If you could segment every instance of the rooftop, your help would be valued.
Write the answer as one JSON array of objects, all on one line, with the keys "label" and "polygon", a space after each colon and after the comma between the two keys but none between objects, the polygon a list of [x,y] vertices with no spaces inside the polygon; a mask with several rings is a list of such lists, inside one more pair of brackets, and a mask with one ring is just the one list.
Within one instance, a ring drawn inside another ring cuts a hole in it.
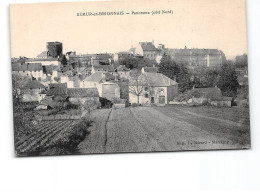
[{"label": "rooftop", "polygon": [[[156,87],[162,86],[164,87],[169,86],[173,86],[178,84],[177,82],[160,73],[142,73],[138,78],[139,83],[143,85],[152,86],[158,86]],[[135,79],[133,82],[133,79],[131,85],[135,85],[136,83]]]},{"label": "rooftop", "polygon": [[99,97],[98,91],[97,88],[67,88],[67,93],[69,97]]},{"label": "rooftop", "polygon": [[139,42],[139,43],[144,51],[158,51],[158,49],[154,46],[153,42]]},{"label": "rooftop", "polygon": [[26,84],[24,85],[23,89],[26,89],[24,90],[29,89],[34,89],[45,88],[45,86],[37,80],[28,80]]}]

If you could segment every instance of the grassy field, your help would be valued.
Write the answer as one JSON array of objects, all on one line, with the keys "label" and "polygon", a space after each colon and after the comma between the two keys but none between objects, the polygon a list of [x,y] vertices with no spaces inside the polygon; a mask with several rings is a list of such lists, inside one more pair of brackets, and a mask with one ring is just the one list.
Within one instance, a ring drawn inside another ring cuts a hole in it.
[{"label": "grassy field", "polygon": [[247,146],[250,146],[250,123],[249,108],[241,108],[237,107],[227,108],[221,108],[209,106],[203,106],[193,107],[183,106],[170,106],[161,108],[157,106],[155,109],[168,116],[176,119],[196,126],[200,128],[204,131],[206,131],[210,133],[230,140],[234,143],[236,143]]}]

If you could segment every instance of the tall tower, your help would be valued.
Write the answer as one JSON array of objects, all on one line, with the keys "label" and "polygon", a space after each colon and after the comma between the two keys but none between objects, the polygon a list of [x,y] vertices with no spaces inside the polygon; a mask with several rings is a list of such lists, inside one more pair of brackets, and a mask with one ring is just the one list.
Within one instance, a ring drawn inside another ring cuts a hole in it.
[{"label": "tall tower", "polygon": [[62,57],[63,53],[63,46],[61,42],[48,42],[46,43],[47,57],[50,58],[58,58]]}]

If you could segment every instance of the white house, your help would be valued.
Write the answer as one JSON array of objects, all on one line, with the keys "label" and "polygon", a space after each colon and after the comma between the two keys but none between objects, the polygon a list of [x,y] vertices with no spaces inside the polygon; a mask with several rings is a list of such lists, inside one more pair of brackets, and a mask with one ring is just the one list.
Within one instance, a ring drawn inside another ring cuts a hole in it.
[{"label": "white house", "polygon": [[137,77],[133,77],[130,79],[129,90],[129,101],[130,103],[149,104],[162,105],[160,106],[167,104],[175,98],[178,94],[178,83],[175,81],[171,79],[160,73],[150,73],[146,72],[144,73],[143,73]]}]

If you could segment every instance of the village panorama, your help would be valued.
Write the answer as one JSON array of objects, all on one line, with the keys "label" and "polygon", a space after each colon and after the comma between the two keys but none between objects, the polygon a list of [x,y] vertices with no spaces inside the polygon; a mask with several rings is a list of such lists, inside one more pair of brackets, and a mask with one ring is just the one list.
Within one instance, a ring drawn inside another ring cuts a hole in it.
[{"label": "village panorama", "polygon": [[46,42],[46,49],[35,58],[20,57],[11,59],[13,92],[14,116],[15,150],[18,156],[58,155],[104,153],[176,151],[191,150],[226,149],[242,149],[250,147],[249,97],[248,91],[247,54],[239,55],[230,60],[226,58],[225,53],[218,49],[196,48],[188,48],[184,45],[182,49],[168,48],[162,43],[156,45],[153,41],[149,42],[140,42],[135,46],[126,51],[111,53],[79,54],[75,51],[64,53],[63,42]]}]

